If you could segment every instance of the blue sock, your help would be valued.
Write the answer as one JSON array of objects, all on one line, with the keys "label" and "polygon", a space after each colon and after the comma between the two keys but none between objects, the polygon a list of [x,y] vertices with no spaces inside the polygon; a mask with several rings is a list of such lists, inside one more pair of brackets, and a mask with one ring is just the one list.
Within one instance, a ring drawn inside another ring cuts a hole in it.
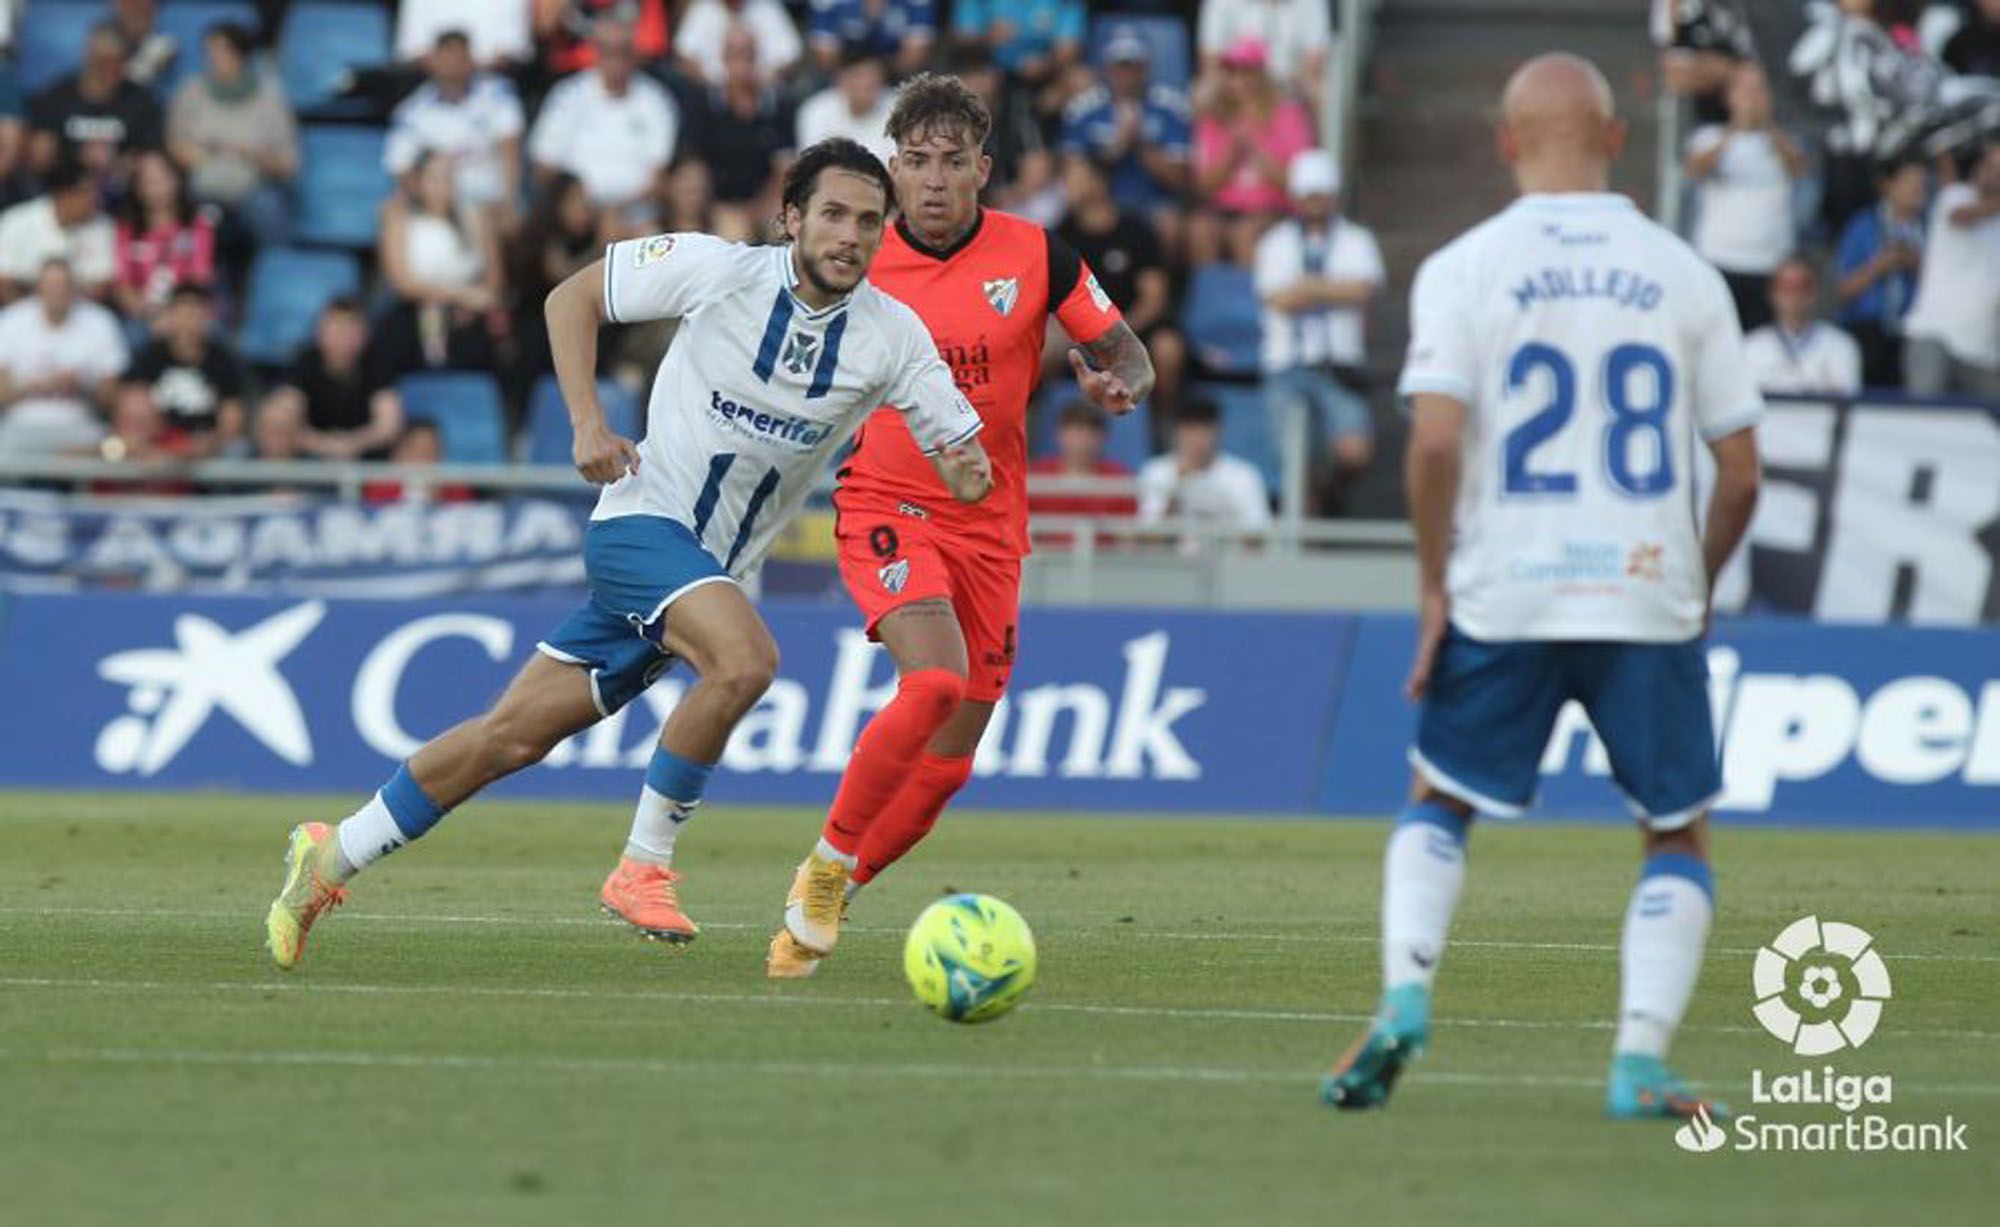
[{"label": "blue sock", "polygon": [[425,793],[414,779],[405,762],[363,808],[342,822],[337,831],[340,856],[332,870],[342,882],[369,864],[428,832],[448,812]]},{"label": "blue sock", "polygon": [[715,767],[677,755],[657,746],[650,761],[645,784],[635,814],[625,853],[628,858],[670,866],[678,833],[698,806]]}]

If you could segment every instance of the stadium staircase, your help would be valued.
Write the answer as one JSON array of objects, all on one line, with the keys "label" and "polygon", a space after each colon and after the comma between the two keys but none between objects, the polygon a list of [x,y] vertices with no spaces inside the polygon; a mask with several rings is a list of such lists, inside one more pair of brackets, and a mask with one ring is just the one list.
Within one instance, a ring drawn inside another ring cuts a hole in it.
[{"label": "stadium staircase", "polygon": [[[1420,260],[1459,232],[1505,205],[1512,187],[1493,153],[1492,124],[1500,91],[1515,66],[1538,52],[1561,48],[1589,56],[1607,72],[1632,132],[1614,184],[1650,209],[1655,185],[1654,93],[1658,74],[1643,5],[1627,0],[1380,0],[1360,115],[1358,157],[1349,207],[1377,232],[1388,269],[1391,290],[1371,323],[1371,377],[1379,408],[1388,406],[1407,339],[1407,294]],[[1393,412],[1377,414],[1385,428],[1380,459],[1352,501],[1359,515],[1400,516],[1401,416]]]}]

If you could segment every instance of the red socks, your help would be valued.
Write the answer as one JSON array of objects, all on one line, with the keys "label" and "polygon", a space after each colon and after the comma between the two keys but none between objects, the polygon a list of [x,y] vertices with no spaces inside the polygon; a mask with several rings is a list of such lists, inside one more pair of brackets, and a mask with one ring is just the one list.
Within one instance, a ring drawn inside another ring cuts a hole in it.
[{"label": "red socks", "polygon": [[[925,669],[911,672],[900,678],[896,695],[867,725],[857,742],[834,799],[822,836],[842,854],[858,855],[866,832],[890,816],[888,810],[908,783],[914,785],[926,745],[956,709],[964,695],[966,679],[947,669]],[[901,848],[905,849],[922,837],[920,832]]]},{"label": "red socks", "polygon": [[974,757],[944,757],[925,753],[888,808],[868,827],[851,880],[858,886],[899,860],[929,833],[948,802],[972,777]]}]

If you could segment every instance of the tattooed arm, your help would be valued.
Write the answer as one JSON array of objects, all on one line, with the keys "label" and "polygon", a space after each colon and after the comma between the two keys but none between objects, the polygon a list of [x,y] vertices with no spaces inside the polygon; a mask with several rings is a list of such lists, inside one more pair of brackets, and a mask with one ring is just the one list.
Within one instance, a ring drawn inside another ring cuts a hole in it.
[{"label": "tattooed arm", "polygon": [[1089,400],[1108,412],[1118,415],[1130,411],[1150,394],[1155,382],[1155,372],[1145,346],[1125,322],[1118,321],[1091,343],[1071,349],[1071,362],[1082,390]]}]

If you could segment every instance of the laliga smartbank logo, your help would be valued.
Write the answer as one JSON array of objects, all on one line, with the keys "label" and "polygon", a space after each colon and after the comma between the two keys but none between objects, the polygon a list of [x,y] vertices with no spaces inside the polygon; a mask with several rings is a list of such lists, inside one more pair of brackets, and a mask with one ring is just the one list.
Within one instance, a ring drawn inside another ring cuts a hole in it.
[{"label": "laliga smartbank logo", "polygon": [[[1703,1107],[1674,1133],[1676,1144],[1686,1152],[1709,1153],[1719,1150],[1889,1152],[1968,1150],[1964,1125],[1949,1113],[1940,1120],[1896,1120],[1878,1110],[1894,1106],[1894,1080],[1888,1072],[1845,1073],[1828,1063],[1817,1069],[1751,1071],[1750,1100],[1764,1115],[1748,1111],[1718,1122]],[[1874,1034],[1893,991],[1891,977],[1870,933],[1853,925],[1808,916],[1790,924],[1757,953],[1753,967],[1754,1015],[1765,1030],[1799,1056],[1815,1057],[1863,1047]],[[1775,1119],[1793,1108],[1814,1112],[1811,1120]]]}]

